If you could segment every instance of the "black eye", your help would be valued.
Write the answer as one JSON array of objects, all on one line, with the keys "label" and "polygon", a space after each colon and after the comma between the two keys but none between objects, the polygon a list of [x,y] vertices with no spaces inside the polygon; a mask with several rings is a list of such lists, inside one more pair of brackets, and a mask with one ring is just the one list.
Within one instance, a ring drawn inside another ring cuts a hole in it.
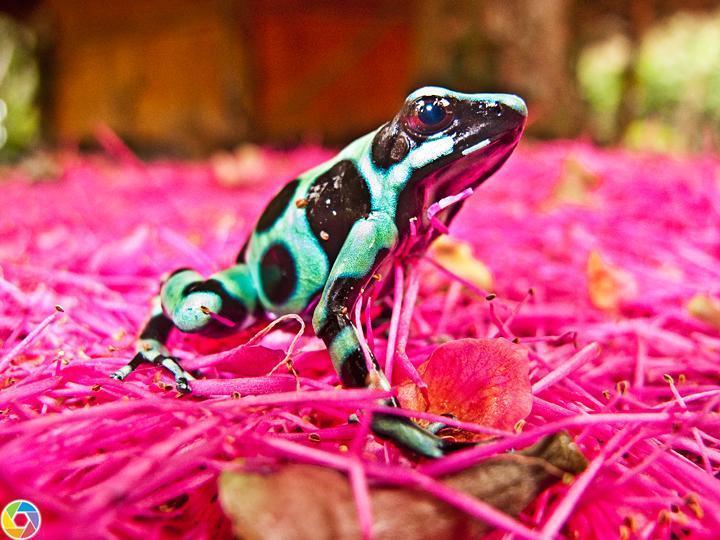
[{"label": "black eye", "polygon": [[453,117],[452,111],[450,103],[447,99],[438,97],[425,97],[417,100],[411,105],[411,109],[407,117],[407,123],[410,128],[417,133],[425,135],[441,131],[448,127],[452,121]]}]

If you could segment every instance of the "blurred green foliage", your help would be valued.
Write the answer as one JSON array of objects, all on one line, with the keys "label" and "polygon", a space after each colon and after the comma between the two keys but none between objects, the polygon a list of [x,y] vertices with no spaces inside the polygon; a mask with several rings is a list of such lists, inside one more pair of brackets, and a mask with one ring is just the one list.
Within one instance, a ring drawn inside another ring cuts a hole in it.
[{"label": "blurred green foliage", "polygon": [[679,13],[656,25],[635,44],[622,35],[616,35],[586,48],[580,55],[577,72],[580,89],[591,111],[591,128],[598,140],[605,142],[621,139],[629,147],[664,151],[717,149],[720,138],[720,11],[710,14]]},{"label": "blurred green foliage", "polygon": [[36,141],[39,135],[40,113],[36,101],[39,79],[38,67],[34,55],[35,40],[32,33],[9,18],[0,15],[0,161],[13,160]]},{"label": "blurred green foliage", "polygon": [[[551,75],[534,78],[523,88],[528,61],[535,62],[538,56],[546,58],[543,65],[550,65],[557,48],[542,54],[533,49],[523,57],[523,47],[513,48],[514,36],[506,42],[500,39],[509,36],[508,27],[514,18],[478,17],[476,4],[467,1],[467,12],[446,27],[441,25],[436,41],[444,45],[435,56],[432,81],[459,88],[494,88],[492,75],[502,71],[508,82],[498,89],[516,86],[521,95],[528,95],[548,123],[554,109],[559,111],[559,125],[565,126],[567,136],[576,136],[581,125],[600,143],[622,143],[630,147],[663,151],[720,150],[720,10],[704,14],[681,12],[658,22],[645,31],[636,30],[636,41],[621,31],[627,28],[615,24],[617,32],[582,49],[574,72],[566,67],[570,62],[556,61],[563,69],[543,71]],[[0,162],[17,160],[25,151],[35,149],[40,140],[41,118],[37,97],[41,82],[37,58],[36,34],[7,16],[0,15]],[[528,24],[529,32],[541,35],[546,27]],[[53,96],[51,82],[45,78],[44,95]],[[577,97],[575,83],[587,107],[582,107]],[[550,84],[546,82],[561,79],[567,84]],[[554,102],[561,97],[567,98],[560,107]],[[533,133],[543,135],[536,125]],[[558,136],[558,132],[550,130],[549,135]],[[439,16],[433,11],[432,20]]]},{"label": "blurred green foliage", "polygon": [[708,115],[716,122],[720,117],[720,11],[713,16],[705,18],[681,13],[673,17],[666,23],[651,30],[642,42],[636,62],[639,113],[644,114],[658,112],[669,118],[678,107],[690,108],[694,112]]},{"label": "blurred green foliage", "polygon": [[579,59],[577,73],[579,85],[583,95],[593,111],[590,121],[592,130],[597,140],[607,142],[613,139],[617,131],[617,115],[623,99],[624,87],[623,80],[630,63],[631,45],[630,40],[621,34],[615,34],[606,40],[585,49]]}]

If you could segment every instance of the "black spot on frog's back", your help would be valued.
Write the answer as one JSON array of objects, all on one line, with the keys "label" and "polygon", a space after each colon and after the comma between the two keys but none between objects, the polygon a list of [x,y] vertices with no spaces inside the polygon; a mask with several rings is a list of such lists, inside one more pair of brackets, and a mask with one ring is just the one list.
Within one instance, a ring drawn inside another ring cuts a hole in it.
[{"label": "black spot on frog's back", "polygon": [[266,297],[274,304],[281,305],[285,303],[291,296],[296,288],[298,279],[295,261],[291,253],[286,246],[281,243],[275,243],[270,246],[263,256],[260,265],[260,270],[261,284]]},{"label": "black spot on frog's back", "polygon": [[369,189],[366,182],[352,161],[342,159],[313,182],[307,194],[307,217],[311,228],[328,257],[331,266],[333,264],[350,230],[355,222],[368,216],[371,209],[371,201]]},{"label": "black spot on frog's back", "polygon": [[263,212],[255,228],[256,232],[262,232],[269,229],[280,217],[288,206],[294,195],[300,182],[299,179],[294,179],[283,187],[270,202]]}]

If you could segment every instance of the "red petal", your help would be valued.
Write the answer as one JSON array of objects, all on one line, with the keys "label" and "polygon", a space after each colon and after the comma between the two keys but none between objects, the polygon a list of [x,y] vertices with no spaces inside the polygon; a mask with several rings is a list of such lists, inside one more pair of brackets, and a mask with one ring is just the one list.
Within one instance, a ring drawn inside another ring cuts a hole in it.
[{"label": "red petal", "polygon": [[[269,371],[282,361],[285,355],[284,351],[269,348],[257,345],[251,345],[240,348],[233,354],[215,364],[218,368],[230,371],[237,377],[251,377],[267,375]],[[287,373],[287,369],[279,371],[281,373]]]},{"label": "red petal", "polygon": [[[428,386],[430,399],[428,411],[437,414],[451,414],[459,420],[473,422],[500,429],[512,429],[517,422],[529,414],[532,404],[531,386],[529,381],[527,355],[523,349],[504,339],[464,339],[446,343],[437,348],[418,369]],[[426,410],[425,403],[419,390],[409,381],[399,387],[399,398],[403,407],[416,410]]]}]

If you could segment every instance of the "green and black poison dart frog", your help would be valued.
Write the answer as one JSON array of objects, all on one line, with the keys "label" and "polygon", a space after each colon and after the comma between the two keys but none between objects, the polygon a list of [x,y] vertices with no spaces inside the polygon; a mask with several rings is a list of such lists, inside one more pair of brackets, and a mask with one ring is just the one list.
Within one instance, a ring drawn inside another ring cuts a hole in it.
[{"label": "green and black poison dart frog", "polygon": [[[410,94],[394,119],[350,144],[332,159],[308,171],[286,184],[268,204],[233,266],[206,279],[196,271],[181,268],[170,275],[162,285],[150,317],[138,340],[135,358],[112,375],[121,381],[144,361],[159,365],[173,373],[178,391],[189,392],[192,378],[164,346],[172,329],[218,336],[244,328],[261,312],[274,316],[296,312],[310,317],[317,336],[323,340],[344,387],[391,388],[374,358],[367,359],[349,315],[362,292],[374,284],[373,276],[384,266],[396,261],[407,264],[422,255],[440,233],[436,224],[448,225],[462,204],[454,204],[429,217],[428,209],[437,202],[477,187],[503,164],[519,142],[528,114],[522,98],[506,94],[463,94],[436,87],[424,87]],[[375,434],[423,456],[438,457],[446,450],[443,440],[404,417],[375,413],[371,426]],[[395,406],[394,398],[384,403]]]}]

